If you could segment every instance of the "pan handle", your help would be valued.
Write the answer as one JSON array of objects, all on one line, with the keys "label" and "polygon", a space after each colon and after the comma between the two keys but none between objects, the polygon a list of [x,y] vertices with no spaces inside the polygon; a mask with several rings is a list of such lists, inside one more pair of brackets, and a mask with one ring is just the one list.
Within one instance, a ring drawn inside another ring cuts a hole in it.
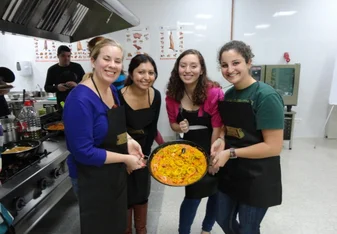
[{"label": "pan handle", "polygon": [[59,133],[59,131],[54,131],[56,132],[53,132],[49,134],[48,134],[45,136],[39,139],[40,142],[42,142],[46,140],[51,137],[57,136]]}]

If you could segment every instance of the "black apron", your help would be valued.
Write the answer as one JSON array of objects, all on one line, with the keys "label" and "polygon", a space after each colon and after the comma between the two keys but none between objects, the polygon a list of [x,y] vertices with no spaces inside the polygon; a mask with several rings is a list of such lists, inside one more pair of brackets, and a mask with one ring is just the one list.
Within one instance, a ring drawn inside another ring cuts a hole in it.
[{"label": "black apron", "polygon": [[[123,163],[106,164],[100,167],[84,165],[77,162],[79,193],[80,214],[81,230],[81,234],[91,234],[95,233],[114,234],[124,234],[127,227],[127,178],[126,165]],[[108,133],[99,148],[109,151],[123,154],[127,154],[127,141],[125,115],[124,107],[113,107],[107,111],[108,121]],[[96,86],[97,93],[99,93]]]},{"label": "black apron", "polygon": [[[281,173],[280,162],[280,155],[268,158],[260,159],[246,159],[244,158],[230,159],[223,168],[219,171],[219,190],[227,194],[239,202],[252,206],[265,208],[281,204],[282,198]],[[240,148],[250,146],[264,141],[262,131],[256,129],[256,122],[255,113],[252,106],[252,100],[255,95],[260,85],[258,84],[255,92],[249,98],[249,102],[232,102],[224,100],[218,103],[220,115],[226,128],[226,133],[225,137],[226,145],[226,149],[231,148]]]},{"label": "black apron", "polygon": [[[130,136],[139,143],[143,150],[145,146],[147,138],[148,130],[146,127],[150,125],[154,119],[155,115],[154,111],[151,107],[149,108],[137,110],[132,110],[130,106],[126,106],[126,118],[127,130]],[[131,207],[131,206],[146,203],[150,194],[151,179],[148,168],[146,167],[133,171],[128,177],[128,206]],[[150,155],[150,152],[142,152],[146,155]]]},{"label": "black apron", "polygon": [[[190,130],[184,134],[183,140],[188,140],[197,144],[203,148],[206,152],[210,153],[211,143],[211,138],[213,129],[211,123],[211,117],[208,113],[204,111],[203,117],[198,117],[198,111],[186,111],[180,107],[180,112],[176,119],[178,123],[186,119],[188,120],[190,126],[196,125],[208,127],[206,129]],[[214,176],[208,173],[201,179],[201,180],[194,184],[185,187],[185,197],[189,199],[198,199],[211,196],[217,192],[218,182],[217,176]]]}]

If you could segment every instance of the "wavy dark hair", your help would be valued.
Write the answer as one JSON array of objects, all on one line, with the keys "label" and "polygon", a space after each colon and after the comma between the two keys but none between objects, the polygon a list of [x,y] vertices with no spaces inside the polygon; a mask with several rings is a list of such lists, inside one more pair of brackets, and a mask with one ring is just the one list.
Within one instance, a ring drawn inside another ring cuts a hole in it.
[{"label": "wavy dark hair", "polygon": [[240,54],[245,60],[246,63],[249,63],[252,59],[254,56],[254,54],[253,54],[250,46],[246,44],[242,41],[232,40],[221,47],[218,53],[218,62],[221,67],[221,57],[224,52],[231,50],[233,50]]},{"label": "wavy dark hair", "polygon": [[207,89],[211,86],[220,87],[220,85],[216,82],[211,81],[208,77],[207,72],[205,61],[201,53],[197,50],[193,49],[190,49],[183,52],[177,59],[171,73],[167,87],[166,95],[174,99],[178,102],[180,102],[184,96],[185,88],[184,84],[179,75],[179,64],[181,59],[185,56],[191,54],[195,55],[198,57],[201,67],[201,71],[202,73],[198,79],[198,81],[192,96],[192,100],[194,105],[199,105],[203,104],[207,97]]},{"label": "wavy dark hair", "polygon": [[152,57],[147,54],[138,54],[131,59],[128,70],[128,75],[125,81],[125,86],[128,86],[132,84],[133,83],[132,76],[133,72],[140,64],[150,62],[152,65],[154,69],[155,75],[155,80],[157,79],[158,75],[157,67],[156,64],[152,58]]}]

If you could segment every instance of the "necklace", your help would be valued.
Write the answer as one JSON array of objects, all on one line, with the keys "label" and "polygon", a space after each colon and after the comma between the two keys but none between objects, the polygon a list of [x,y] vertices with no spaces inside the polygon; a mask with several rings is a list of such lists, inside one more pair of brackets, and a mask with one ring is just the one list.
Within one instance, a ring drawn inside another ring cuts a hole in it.
[{"label": "necklace", "polygon": [[186,95],[187,95],[188,99],[191,101],[193,106],[194,106],[194,102],[193,101],[186,91],[187,90],[184,90]]}]

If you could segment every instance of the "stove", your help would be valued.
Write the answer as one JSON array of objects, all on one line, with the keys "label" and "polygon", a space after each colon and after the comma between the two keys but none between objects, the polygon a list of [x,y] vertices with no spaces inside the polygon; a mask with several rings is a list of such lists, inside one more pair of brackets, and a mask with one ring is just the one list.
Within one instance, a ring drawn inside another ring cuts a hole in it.
[{"label": "stove", "polygon": [[0,174],[1,187],[0,188],[0,202],[7,208],[14,218],[13,225],[17,234],[27,234],[38,222],[71,188],[71,182],[68,176],[68,171],[66,159],[69,154],[67,150],[64,137],[60,136],[56,136],[43,141],[37,154],[28,159],[19,159],[8,165],[3,165],[3,169]]},{"label": "stove", "polygon": [[4,184],[5,183],[14,177],[15,175],[24,170],[35,164],[40,162],[42,158],[46,157],[46,156],[51,153],[46,150],[45,150],[41,153],[39,152],[32,157],[30,157],[26,159],[22,158],[23,159],[17,159],[12,163],[8,165],[5,165],[5,166],[0,173],[0,184]]}]

